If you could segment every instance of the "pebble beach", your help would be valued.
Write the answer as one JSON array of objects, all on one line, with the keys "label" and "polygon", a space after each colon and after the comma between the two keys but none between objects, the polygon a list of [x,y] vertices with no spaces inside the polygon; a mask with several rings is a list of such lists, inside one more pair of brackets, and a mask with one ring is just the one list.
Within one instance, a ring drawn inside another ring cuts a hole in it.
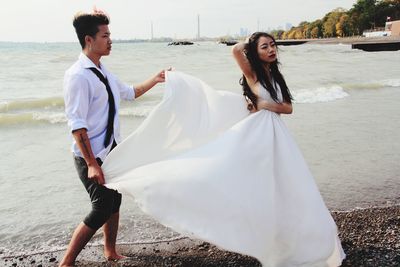
[{"label": "pebble beach", "polygon": [[[342,245],[347,257],[343,262],[342,267],[379,267],[400,266],[400,205],[384,207],[374,207],[349,211],[330,211],[337,224]],[[77,267],[113,266],[146,267],[152,266],[189,267],[223,267],[254,267],[261,266],[256,259],[246,256],[222,250],[208,243],[187,238],[181,238],[176,240],[154,243],[130,244],[119,244],[119,250],[129,258],[120,262],[107,262],[103,257],[101,246],[87,246],[80,255],[76,263]],[[52,252],[1,258],[0,266],[30,266],[43,267],[57,266],[62,257],[64,251],[54,251]]]}]

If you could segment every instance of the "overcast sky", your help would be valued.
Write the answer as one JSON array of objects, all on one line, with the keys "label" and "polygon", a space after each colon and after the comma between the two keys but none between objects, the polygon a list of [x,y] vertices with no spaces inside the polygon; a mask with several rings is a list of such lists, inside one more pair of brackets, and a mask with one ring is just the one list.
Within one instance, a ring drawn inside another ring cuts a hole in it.
[{"label": "overcast sky", "polygon": [[111,18],[110,30],[114,39],[151,38],[151,22],[153,22],[153,29],[154,37],[192,38],[197,35],[197,15],[200,15],[200,30],[201,36],[215,37],[229,34],[233,35],[239,33],[241,28],[246,28],[250,31],[275,29],[280,26],[284,28],[287,22],[296,25],[302,21],[312,21],[322,17],[328,12],[338,7],[349,9],[357,0],[202,0],[100,0],[96,1],[92,0],[0,0],[0,41],[37,41],[41,42],[68,41],[75,41],[76,37],[72,25],[72,19],[74,14],[79,11],[85,11],[90,12],[94,6],[107,12]]}]

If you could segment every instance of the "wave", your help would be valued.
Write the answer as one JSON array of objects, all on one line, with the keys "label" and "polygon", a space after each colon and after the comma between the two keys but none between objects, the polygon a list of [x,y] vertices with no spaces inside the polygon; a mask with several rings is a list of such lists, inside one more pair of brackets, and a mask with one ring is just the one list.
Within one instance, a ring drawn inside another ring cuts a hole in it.
[{"label": "wave", "polygon": [[392,87],[400,87],[400,79],[387,79],[389,80],[384,80],[383,82],[385,86]]},{"label": "wave", "polygon": [[379,89],[387,87],[400,87],[400,79],[386,79],[384,80],[371,81],[360,83],[350,83],[345,85],[346,88],[351,89]]},{"label": "wave", "polygon": [[119,114],[122,116],[132,117],[147,117],[150,113],[154,106],[143,106],[141,107],[132,108],[128,109],[128,108],[119,110]]},{"label": "wave", "polygon": [[[46,123],[55,124],[66,123],[67,119],[64,112],[64,103],[62,98],[45,98],[47,99],[27,100],[19,100],[0,104],[0,126],[7,126],[22,124],[37,124]],[[310,90],[304,90],[294,91],[293,93],[296,103],[311,103],[331,101],[348,96],[348,94],[340,87],[333,87],[329,88],[322,88]],[[130,104],[132,103],[122,105],[119,113],[121,117],[129,117],[144,118],[148,116],[158,101],[147,101]]]},{"label": "wave", "polygon": [[17,124],[36,123],[40,123],[45,122],[53,124],[66,122],[67,120],[64,113],[48,113],[32,112],[27,112],[29,113],[6,114],[1,114],[0,112],[0,125],[13,125]]},{"label": "wave", "polygon": [[347,97],[350,94],[345,90],[358,89],[362,90],[369,89],[382,89],[386,87],[400,87],[400,79],[386,79],[384,80],[371,81],[363,83],[345,84],[338,86],[340,85],[335,85],[328,87],[323,87],[312,89],[303,89],[293,90],[292,93],[296,103],[313,103],[334,101],[340,99]]},{"label": "wave", "polygon": [[[62,97],[49,97],[41,99],[25,99],[0,102],[0,126],[5,125],[47,123],[54,124],[67,122],[64,112],[64,101]],[[363,83],[345,84],[341,86],[337,85],[326,87],[307,89],[294,89],[292,92],[294,99],[294,103],[302,103],[309,104],[334,101],[345,98],[349,96],[349,90],[360,89],[358,90],[373,89],[379,89],[387,87],[400,87],[400,79],[387,79],[385,80],[371,81]],[[120,116],[125,117],[132,117],[143,118],[148,116],[151,111],[157,104],[160,100],[160,96],[150,97],[148,96],[135,103],[122,103],[120,111]]]},{"label": "wave", "polygon": [[332,101],[344,98],[350,95],[346,92],[345,92],[343,88],[339,86],[333,86],[328,88],[324,87],[323,87],[315,89],[305,89],[293,91],[292,94],[294,98],[294,102],[297,103],[308,103],[327,102]]},{"label": "wave", "polygon": [[[23,113],[16,113],[12,114],[6,113],[0,113],[0,126],[7,126],[22,124],[33,124],[48,123],[53,124],[66,123],[67,119],[64,112],[27,112]],[[153,107],[144,107],[146,108],[125,109],[120,110],[120,116],[125,117],[135,117],[142,118],[147,117]]]},{"label": "wave", "polygon": [[47,98],[36,99],[24,100],[26,99],[19,100],[7,101],[0,103],[0,111],[1,113],[21,110],[34,109],[42,109],[59,108],[64,107],[64,101],[62,97],[51,97]]}]

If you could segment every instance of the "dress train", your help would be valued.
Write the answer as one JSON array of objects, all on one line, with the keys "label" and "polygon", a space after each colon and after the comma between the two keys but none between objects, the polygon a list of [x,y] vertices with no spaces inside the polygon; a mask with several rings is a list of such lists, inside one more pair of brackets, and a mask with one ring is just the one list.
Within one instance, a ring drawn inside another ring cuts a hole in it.
[{"label": "dress train", "polygon": [[134,197],[140,208],[163,224],[181,233],[207,241],[227,250],[241,253],[255,257],[265,266],[275,267],[314,266],[339,266],[344,256],[337,234],[336,225],[324,203],[312,176],[302,155],[284,123],[278,114],[264,110],[249,115],[243,97],[237,94],[214,90],[196,78],[179,72],[168,72],[163,100],[151,113],[137,130],[110,153],[103,165],[107,186]]}]

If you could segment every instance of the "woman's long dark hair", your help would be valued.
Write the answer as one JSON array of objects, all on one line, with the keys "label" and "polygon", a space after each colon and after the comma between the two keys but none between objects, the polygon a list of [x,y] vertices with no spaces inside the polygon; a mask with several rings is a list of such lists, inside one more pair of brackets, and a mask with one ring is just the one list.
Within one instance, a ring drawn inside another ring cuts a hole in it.
[{"label": "woman's long dark hair", "polygon": [[[264,66],[264,62],[260,60],[258,55],[257,48],[258,42],[260,37],[267,37],[271,38],[276,45],[274,37],[264,32],[255,32],[250,36],[249,41],[245,48],[245,52],[247,59],[248,59],[252,69],[256,74],[257,81],[268,91],[272,98],[275,102],[279,102],[277,95],[276,89],[271,83],[270,77],[268,77]],[[284,102],[291,103],[292,96],[288,88],[284,78],[279,69],[278,65],[280,64],[277,59],[275,61],[269,64],[271,73],[273,80],[279,84]],[[243,95],[251,101],[255,108],[257,108],[257,97],[251,90],[244,75],[239,81],[243,88]]]}]

